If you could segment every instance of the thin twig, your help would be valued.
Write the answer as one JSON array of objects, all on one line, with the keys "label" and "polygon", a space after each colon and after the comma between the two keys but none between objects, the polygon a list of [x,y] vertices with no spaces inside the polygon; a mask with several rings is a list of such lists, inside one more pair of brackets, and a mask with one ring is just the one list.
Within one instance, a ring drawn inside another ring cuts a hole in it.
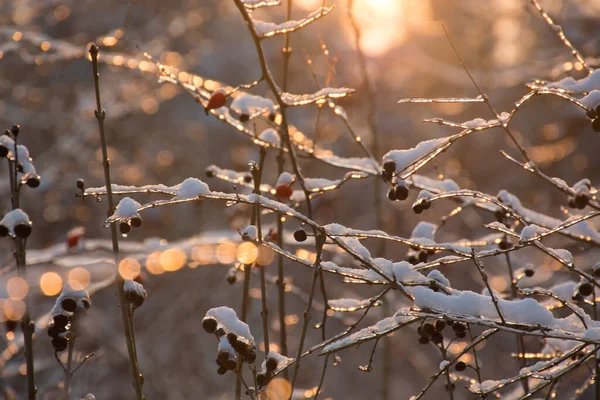
[{"label": "thin twig", "polygon": [[556,33],[556,34],[566,47],[568,47],[571,53],[580,64],[588,71],[588,75],[592,73],[593,69],[588,66],[580,52],[575,48],[565,35],[561,25],[555,24],[551,17],[546,13],[537,0],[530,0],[531,4],[535,7],[542,17],[550,27],[552,31]]},{"label": "thin twig", "polygon": [[[25,311],[21,320],[21,327],[24,337],[24,352],[26,363],[27,385],[27,394],[29,400],[35,400],[37,392],[35,384],[35,375],[33,345],[33,336],[35,328],[31,320],[31,305],[29,293],[25,298]],[[16,131],[13,136],[14,142],[14,160],[9,160],[9,171],[11,196],[12,210],[20,208],[20,183],[18,177],[18,168],[19,164],[18,157],[18,135],[20,127],[16,125]],[[26,252],[26,239],[18,236],[14,238],[15,248],[14,255],[17,267],[18,276],[23,279],[26,279],[26,269],[27,265]]]},{"label": "thin twig", "polygon": [[310,293],[309,291],[309,297],[306,308],[303,314],[303,324],[296,359],[296,363],[291,383],[292,393],[295,386],[300,366],[300,357],[301,359],[305,339],[307,334],[308,328],[310,322],[312,307],[312,302],[314,297],[316,282],[319,276],[319,272],[323,245],[325,241],[325,237],[320,232],[315,239],[316,243],[316,257],[313,268],[313,274]]},{"label": "thin twig", "polygon": [[[124,278],[118,273],[119,259],[119,248],[116,224],[110,225],[115,268],[117,268],[115,282],[116,282],[122,318],[125,331],[126,341],[132,376],[134,389],[138,400],[143,400],[141,376],[138,363],[134,333],[132,328],[133,324],[133,318],[131,309],[125,297],[124,284]],[[89,50],[92,59],[93,75],[95,88],[96,104],[95,116],[98,122],[101,142],[103,165],[108,204],[108,210],[107,215],[110,216],[114,213],[114,206],[110,173],[110,161],[108,157],[107,144],[104,126],[105,112],[101,104],[98,67],[98,56],[99,50],[97,45],[93,44]]]}]

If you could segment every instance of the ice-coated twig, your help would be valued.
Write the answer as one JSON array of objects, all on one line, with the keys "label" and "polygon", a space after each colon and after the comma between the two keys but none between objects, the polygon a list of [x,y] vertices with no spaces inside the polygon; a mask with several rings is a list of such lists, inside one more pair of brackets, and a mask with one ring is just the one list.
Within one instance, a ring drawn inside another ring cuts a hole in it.
[{"label": "ice-coated twig", "polygon": [[255,30],[258,38],[263,39],[272,37],[276,35],[290,33],[294,32],[306,26],[327,15],[334,7],[320,7],[320,8],[301,20],[289,20],[283,23],[279,24],[268,22],[260,21],[252,18],[253,29]]},{"label": "ice-coated twig", "polygon": [[569,49],[571,53],[575,58],[590,74],[593,70],[587,64],[580,52],[576,49],[568,39],[564,33],[563,28],[559,25],[554,23],[553,19],[547,14],[537,0],[530,0],[531,4],[535,7],[542,17],[552,30],[559,38],[563,43]]},{"label": "ice-coated twig", "polygon": [[[143,400],[141,375],[138,363],[133,325],[133,317],[131,309],[125,298],[124,284],[124,280],[117,270],[115,279],[125,333],[134,389],[138,400]],[[110,162],[108,157],[106,137],[104,127],[105,112],[101,104],[98,67],[98,58],[99,50],[96,44],[92,44],[89,50],[91,56],[95,91],[96,106],[95,115],[98,122],[101,143],[103,166],[108,202],[108,217],[112,215],[114,208],[112,193],[110,170]],[[119,246],[117,233],[115,224],[110,225],[115,266],[119,266]]]},{"label": "ice-coated twig", "polygon": [[281,4],[280,0],[243,0],[243,2],[246,8],[250,10],[254,10],[263,7],[268,7],[277,6]]},{"label": "ice-coated twig", "polygon": [[402,104],[403,103],[481,103],[485,102],[484,97],[478,96],[474,98],[404,98],[399,100],[398,103]]},{"label": "ice-coated twig", "polygon": [[499,306],[498,300],[496,295],[493,291],[489,283],[489,281],[483,265],[476,255],[474,248],[472,251],[472,258],[477,268],[488,291],[493,303],[499,317],[502,323],[505,324],[506,322],[502,312]]},{"label": "ice-coated twig", "polygon": [[312,94],[297,95],[285,92],[281,92],[281,99],[287,107],[303,106],[323,101],[327,99],[337,99],[346,97],[354,93],[354,89],[346,88],[323,88]]},{"label": "ice-coated twig", "polygon": [[[590,345],[584,343],[573,347],[570,351],[566,352],[562,355],[551,360],[543,363],[543,365],[535,369],[528,370],[512,378],[495,381],[485,382],[481,384],[472,384],[468,389],[473,393],[481,395],[488,395],[497,390],[508,385],[516,382],[520,380],[524,377],[531,377],[539,379],[545,379],[551,382],[555,372],[549,372],[550,376],[546,377],[542,372],[546,370],[551,369],[565,362],[567,363],[557,375],[564,373],[566,371],[570,371],[572,365],[578,365],[583,358],[584,362],[588,357],[592,356],[594,352],[590,352],[576,361],[570,363],[568,362],[571,357]],[[542,390],[539,387],[535,391]]]}]

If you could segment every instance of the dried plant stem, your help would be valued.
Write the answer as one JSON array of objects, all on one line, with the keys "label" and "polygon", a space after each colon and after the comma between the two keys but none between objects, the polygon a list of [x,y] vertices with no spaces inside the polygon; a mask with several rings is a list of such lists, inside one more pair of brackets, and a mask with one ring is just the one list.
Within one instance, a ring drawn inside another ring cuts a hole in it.
[{"label": "dried plant stem", "polygon": [[[261,292],[261,303],[262,307],[261,314],[263,325],[263,336],[265,359],[270,351],[268,315],[267,296],[266,289],[265,266],[261,266],[257,265],[259,269]],[[260,194],[260,189],[261,181],[266,155],[266,148],[262,147],[260,149],[260,160],[256,171],[251,167],[254,183],[254,194]],[[258,240],[259,246],[262,242],[261,208],[259,203],[257,203],[255,209],[256,226],[257,228]]]},{"label": "dried plant stem", "polygon": [[295,387],[296,382],[300,366],[300,360],[302,356],[303,348],[310,321],[312,308],[312,304],[316,287],[316,283],[319,277],[319,273],[322,251],[325,240],[325,236],[319,232],[315,238],[316,246],[316,259],[313,268],[313,274],[309,296],[306,308],[303,314],[303,324],[296,358],[296,362],[291,383],[292,393]]},{"label": "dried plant stem", "polygon": [[[475,345],[474,347],[473,345],[472,350],[475,366],[474,370],[475,369],[478,381],[481,385],[482,382],[481,371],[477,354]],[[469,333],[469,338],[472,343],[474,339],[470,324],[467,324],[467,329]]]},{"label": "dried plant stem", "polygon": [[73,374],[74,372],[72,368],[73,356],[74,349],[75,343],[75,336],[73,335],[69,340],[68,349],[68,353],[66,366],[64,370],[65,377],[64,386],[64,390],[65,400],[69,400],[70,396],[70,392]]},{"label": "dried plant stem", "polygon": [[[278,316],[280,333],[280,343],[281,355],[288,356],[287,334],[285,318],[286,314],[285,299],[285,286],[284,263],[284,256],[278,253],[277,261]],[[288,83],[289,59],[290,60],[292,49],[290,45],[290,33],[284,33],[283,62],[283,80],[282,87],[284,91],[287,91]],[[283,249],[283,237],[284,231],[282,218],[279,214],[277,217],[277,245]],[[284,172],[284,168],[285,162],[283,146],[279,150],[277,157],[277,166],[278,176]],[[286,21],[291,20],[292,0],[287,0],[286,7]],[[289,372],[287,368],[284,371],[284,378],[289,381]]]},{"label": "dried plant stem", "polygon": [[[117,229],[115,224],[110,225],[115,267],[117,270],[115,279],[125,333],[134,389],[138,400],[143,400],[141,376],[138,363],[133,326],[133,313],[125,297],[124,284],[124,278],[118,273],[119,255],[119,249]],[[100,95],[98,65],[98,57],[99,49],[94,43],[89,49],[92,60],[93,74],[95,88],[96,102],[96,106],[95,115],[98,121],[101,143],[105,183],[107,192],[108,216],[113,215],[114,209],[110,172],[110,162],[108,155],[106,137],[104,127],[105,112],[102,108]]]},{"label": "dried plant stem", "polygon": [[[514,278],[514,273],[509,253],[505,253],[506,261],[509,274],[511,289],[511,295],[512,299],[517,299],[517,290],[516,281]],[[526,361],[524,357],[519,357],[525,353],[525,347],[524,340],[522,335],[516,335],[517,346],[517,350],[519,354],[518,360],[520,364],[520,368],[524,368],[526,365]],[[527,393],[529,390],[528,378],[526,377],[521,381],[522,383],[524,392]]]},{"label": "dried plant stem", "polygon": [[[290,33],[284,33],[284,46],[282,50],[283,56],[283,80],[282,87],[283,91],[287,91],[288,85],[287,87],[288,82],[289,62],[291,56],[292,50],[290,43]],[[286,21],[291,21],[291,13],[293,0],[287,0],[286,5]]]},{"label": "dried plant stem", "polygon": [[[24,337],[24,353],[26,361],[27,387],[28,399],[35,400],[37,393],[37,389],[35,385],[35,374],[33,348],[33,336],[35,328],[31,320],[31,304],[29,294],[24,299],[26,305],[24,314],[21,320],[21,327]],[[18,165],[17,136],[14,136],[14,161],[9,161],[9,170],[12,210],[16,209],[20,207],[20,184],[18,178]],[[14,255],[17,267],[17,272],[19,277],[25,279],[26,277],[26,239],[19,237],[14,237],[15,247],[15,251]]]}]

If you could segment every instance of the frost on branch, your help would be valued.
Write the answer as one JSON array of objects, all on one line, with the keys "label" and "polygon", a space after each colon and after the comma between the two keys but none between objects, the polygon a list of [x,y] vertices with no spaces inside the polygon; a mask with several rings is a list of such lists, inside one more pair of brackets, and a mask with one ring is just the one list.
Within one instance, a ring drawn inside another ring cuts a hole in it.
[{"label": "frost on branch", "polygon": [[25,145],[17,145],[17,153],[15,158],[15,143],[13,139],[7,135],[0,135],[0,147],[8,159],[15,162],[18,159],[19,166],[17,178],[21,184],[26,184],[31,187],[34,188],[39,186],[41,178],[37,173],[28,149]]},{"label": "frost on branch", "polygon": [[334,311],[339,312],[352,312],[364,309],[368,307],[375,307],[379,306],[383,303],[379,301],[375,301],[371,298],[362,300],[353,298],[342,298],[340,299],[332,299],[328,300],[328,307]]},{"label": "frost on branch", "polygon": [[252,10],[263,7],[267,7],[280,5],[280,0],[243,0],[242,2],[247,9]]},{"label": "frost on branch", "polygon": [[522,229],[520,236],[520,243],[530,241],[535,238],[539,235],[544,233],[548,231],[548,229],[539,226],[534,224],[526,226]]},{"label": "frost on branch", "polygon": [[401,179],[405,179],[411,175],[442,152],[448,148],[452,143],[448,137],[443,138],[433,139],[421,142],[413,148],[402,150],[392,150],[383,156],[383,164],[390,162],[395,163],[394,174],[398,175]]},{"label": "frost on branch", "polygon": [[594,90],[600,90],[600,69],[596,69],[589,75],[581,79],[577,80],[571,77],[567,77],[557,82],[536,82],[538,83],[537,87],[542,87],[560,89],[569,92],[588,93]]},{"label": "frost on branch", "polygon": [[264,142],[269,144],[275,147],[279,147],[280,145],[280,137],[278,133],[275,129],[271,128],[268,128],[261,132],[258,138]]},{"label": "frost on branch", "polygon": [[276,111],[273,101],[263,97],[246,94],[235,97],[231,104],[230,109],[237,114],[240,121],[245,122],[266,113],[269,115],[275,115]]},{"label": "frost on branch", "polygon": [[326,15],[334,8],[332,7],[320,7],[319,9],[313,12],[303,19],[299,20],[291,20],[280,24],[276,24],[271,22],[265,22],[258,20],[253,20],[255,30],[260,39],[266,38],[281,34],[292,32],[300,29]]},{"label": "frost on branch", "polygon": [[204,320],[213,319],[217,324],[216,331],[220,326],[225,332],[225,334],[230,333],[234,333],[239,339],[243,339],[253,346],[255,345],[254,337],[251,334],[248,325],[240,320],[237,316],[234,310],[228,307],[222,306],[223,307],[212,308],[208,310],[204,319]]},{"label": "frost on branch", "polygon": [[138,211],[141,207],[141,204],[129,197],[126,197],[121,200],[117,206],[113,215],[107,218],[105,223],[107,226],[112,223],[121,222],[127,223],[133,218],[140,218]]},{"label": "frost on branch", "polygon": [[[523,206],[519,198],[503,189],[497,196],[500,201],[511,208],[529,224],[534,224],[547,229],[551,229],[565,222],[538,212],[534,211]],[[600,244],[600,233],[587,221],[582,221],[557,232],[559,233],[574,238]]]},{"label": "frost on branch", "polygon": [[353,94],[356,90],[349,88],[324,88],[312,94],[293,94],[285,92],[281,93],[281,100],[288,106],[302,106],[322,101],[329,98],[334,99],[343,98]]},{"label": "frost on branch", "polygon": [[173,190],[177,193],[173,200],[177,200],[190,199],[195,198],[201,195],[206,195],[210,193],[208,185],[199,179],[190,177],[185,180],[181,183],[172,187]]}]

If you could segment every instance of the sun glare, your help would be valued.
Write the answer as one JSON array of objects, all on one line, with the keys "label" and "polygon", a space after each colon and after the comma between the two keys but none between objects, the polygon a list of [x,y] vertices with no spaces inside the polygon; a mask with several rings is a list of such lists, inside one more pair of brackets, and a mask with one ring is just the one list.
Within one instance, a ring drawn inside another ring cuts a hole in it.
[{"label": "sun glare", "polygon": [[[354,0],[353,5],[354,16],[361,29],[361,46],[366,56],[375,57],[383,55],[396,46],[401,45],[409,35],[409,31],[427,29],[431,13],[428,5],[417,1],[393,0]],[[305,11],[313,11],[322,5],[322,0],[305,0],[298,5]],[[344,4],[340,19],[340,22],[345,29],[347,36],[353,41],[354,31],[345,17]]]}]

